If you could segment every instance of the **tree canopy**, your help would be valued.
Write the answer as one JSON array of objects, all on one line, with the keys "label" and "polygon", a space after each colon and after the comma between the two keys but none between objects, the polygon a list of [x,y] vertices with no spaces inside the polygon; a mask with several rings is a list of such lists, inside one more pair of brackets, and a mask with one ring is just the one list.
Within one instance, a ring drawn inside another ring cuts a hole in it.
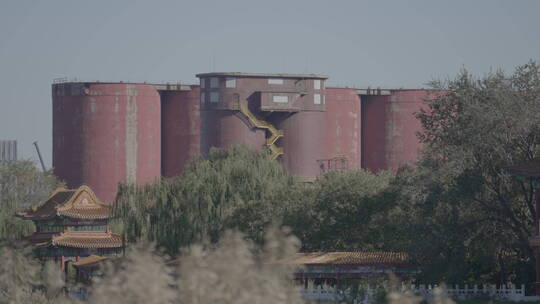
[{"label": "tree canopy", "polygon": [[16,211],[42,203],[48,198],[52,191],[61,185],[51,172],[40,172],[32,161],[19,161],[10,163],[0,163],[0,240],[17,240],[33,231],[34,228],[31,222],[21,220],[14,217]]},{"label": "tree canopy", "polygon": [[407,215],[409,226],[422,235],[422,240],[411,238],[415,248],[421,249],[439,275],[446,274],[448,280],[462,281],[468,278],[490,277],[500,281],[520,279],[532,275],[532,250],[528,244],[528,238],[533,232],[534,206],[533,186],[530,180],[519,180],[509,175],[505,168],[513,164],[527,161],[539,156],[540,100],[540,72],[538,64],[532,61],[520,67],[511,75],[498,71],[477,79],[464,69],[455,79],[444,82],[433,82],[434,88],[442,91],[438,97],[428,101],[428,108],[418,113],[417,117],[422,123],[423,129],[419,136],[424,145],[423,155],[416,169],[407,176],[403,175],[405,204],[411,212]]},{"label": "tree canopy", "polygon": [[[261,206],[257,211],[257,216],[264,216],[262,225],[258,225],[252,233],[257,233],[261,239],[265,224],[271,223],[275,214],[279,212],[279,206],[263,204],[265,202],[274,200],[293,185],[294,181],[277,162],[269,160],[266,154],[243,147],[233,147],[228,150],[212,149],[206,159],[196,159],[189,164],[180,177],[158,181],[154,184],[141,187],[130,185],[120,185],[113,213],[121,220],[122,228],[127,239],[132,241],[143,239],[156,242],[171,252],[175,252],[179,248],[207,238],[214,242],[225,228],[239,224],[235,216],[241,217],[239,210],[244,210],[254,205]],[[243,227],[250,227],[250,223],[242,221]]]},{"label": "tree canopy", "polygon": [[303,242],[303,250],[312,251],[377,250],[386,249],[388,244],[383,244],[382,235],[387,215],[394,205],[393,194],[388,191],[393,176],[391,172],[383,171],[376,175],[364,170],[352,170],[343,172],[337,171],[328,173],[317,180],[308,188],[303,198],[296,203],[290,202],[293,207],[290,212],[285,214],[284,223],[290,226]]}]

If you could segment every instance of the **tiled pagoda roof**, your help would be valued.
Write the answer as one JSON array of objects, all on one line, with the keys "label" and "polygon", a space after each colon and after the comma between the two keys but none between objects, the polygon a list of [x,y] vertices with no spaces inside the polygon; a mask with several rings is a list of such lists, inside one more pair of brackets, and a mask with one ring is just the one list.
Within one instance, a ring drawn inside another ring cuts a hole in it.
[{"label": "tiled pagoda roof", "polygon": [[67,231],[69,232],[57,233],[35,233],[24,239],[32,244],[40,247],[53,246],[94,249],[107,248],[121,248],[123,245],[122,238],[120,235],[108,232],[87,232]]},{"label": "tiled pagoda roof", "polygon": [[72,218],[93,220],[94,219],[105,219],[109,218],[110,210],[110,206],[102,204],[90,188],[86,186],[82,186],[77,189],[69,189],[59,188],[53,192],[44,204],[17,213],[18,216],[24,219],[37,220],[44,220],[53,218],[59,216],[63,216]]},{"label": "tiled pagoda roof", "polygon": [[316,264],[325,265],[362,265],[366,266],[371,265],[394,265],[405,264],[409,262],[409,258],[408,254],[399,252],[334,252],[324,253],[319,252],[315,253],[298,253],[294,258],[281,261],[288,264],[318,265]]},{"label": "tiled pagoda roof", "polygon": [[31,235],[24,238],[24,240],[28,242],[33,245],[40,247],[43,246],[47,246],[50,242],[51,240],[54,236],[59,234],[59,232],[47,232],[49,233],[41,232],[36,232]]},{"label": "tiled pagoda roof", "polygon": [[78,268],[90,268],[99,266],[99,264],[109,259],[106,257],[95,255],[90,255],[90,256],[83,258],[78,261],[73,263],[72,265]]},{"label": "tiled pagoda roof", "polygon": [[81,232],[65,232],[53,237],[50,244],[57,246],[80,248],[118,248],[122,247],[122,239],[120,235],[111,233]]},{"label": "tiled pagoda roof", "polygon": [[540,177],[540,158],[535,158],[530,161],[513,165],[506,168],[506,171],[513,175],[515,175],[519,177]]}]

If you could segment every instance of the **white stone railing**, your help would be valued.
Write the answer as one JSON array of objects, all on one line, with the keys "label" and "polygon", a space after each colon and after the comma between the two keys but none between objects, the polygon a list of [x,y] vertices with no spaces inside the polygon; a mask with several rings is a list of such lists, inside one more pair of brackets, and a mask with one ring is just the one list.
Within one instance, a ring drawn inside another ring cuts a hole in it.
[{"label": "white stone railing", "polygon": [[[525,297],[525,284],[518,287],[514,284],[508,286],[504,285],[498,287],[492,284],[475,285],[471,286],[467,285],[461,286],[456,285],[445,287],[446,294],[453,299],[462,300],[474,298],[482,298],[497,299],[513,301],[522,301]],[[425,299],[429,299],[433,296],[433,292],[437,285],[411,285],[407,290],[409,290],[424,297]]]},{"label": "white stone railing", "polygon": [[339,301],[343,299],[347,291],[343,291],[338,289],[331,286],[321,285],[305,288],[300,288],[300,292],[303,298],[307,300],[314,300],[335,301]]},{"label": "white stone railing", "polygon": [[[499,287],[489,284],[480,285],[448,286],[445,289],[447,295],[451,298],[458,300],[462,300],[478,298],[483,298],[513,301],[522,301],[539,300],[539,297],[533,297],[525,296],[525,284],[518,287],[512,284],[507,286],[505,285]],[[315,300],[338,301],[348,298],[353,298],[350,290],[344,290],[325,285],[319,285],[306,288],[301,288],[300,292],[303,298],[307,300]],[[402,285],[400,289],[403,292],[409,291],[420,296],[429,301],[433,296],[435,289],[438,285]],[[359,299],[364,303],[371,303],[377,288],[367,285],[358,287],[361,292],[354,298]]]}]

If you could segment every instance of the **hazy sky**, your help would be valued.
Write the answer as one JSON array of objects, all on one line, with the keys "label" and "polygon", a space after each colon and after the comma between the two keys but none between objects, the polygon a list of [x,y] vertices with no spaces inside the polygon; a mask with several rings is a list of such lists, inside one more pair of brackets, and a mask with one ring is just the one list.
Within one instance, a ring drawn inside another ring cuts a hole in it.
[{"label": "hazy sky", "polygon": [[509,71],[531,59],[540,60],[540,1],[452,0],[401,1],[279,0],[266,1],[250,0],[187,1],[53,0],[42,1],[0,0],[0,139],[18,139],[20,157],[37,159],[31,142],[38,139],[47,166],[51,166],[52,120],[50,87],[53,79],[61,77],[107,81],[180,81],[195,84],[195,73],[214,71],[320,73],[330,75],[329,85],[349,86],[420,87],[433,78],[453,77],[463,66],[479,76],[497,68]]}]

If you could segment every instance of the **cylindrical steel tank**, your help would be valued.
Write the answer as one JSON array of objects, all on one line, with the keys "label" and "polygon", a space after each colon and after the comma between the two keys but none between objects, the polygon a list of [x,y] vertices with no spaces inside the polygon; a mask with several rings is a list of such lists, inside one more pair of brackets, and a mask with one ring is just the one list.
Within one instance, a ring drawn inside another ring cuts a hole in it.
[{"label": "cylindrical steel tank", "polygon": [[140,184],[152,182],[160,176],[161,153],[160,122],[160,97],[153,85],[145,84],[111,83],[63,83],[52,85],[53,113],[53,163],[55,175],[66,183],[69,188],[74,188],[84,184],[89,185],[103,202],[111,202],[115,199],[118,182],[128,182]]},{"label": "cylindrical steel tank", "polygon": [[223,148],[227,148],[233,145],[243,145],[258,149],[265,145],[265,131],[261,129],[251,129],[248,122],[243,119],[239,111],[223,110],[203,110],[200,112],[201,118],[201,151],[203,155],[207,155],[211,147]]},{"label": "cylindrical steel tank", "polygon": [[284,131],[284,135],[281,141],[284,153],[281,157],[282,163],[292,175],[304,180],[312,180],[322,173],[318,160],[324,158],[325,154],[325,112],[317,111],[304,111],[293,114],[278,124],[278,128]]},{"label": "cylindrical steel tank", "polygon": [[355,89],[345,88],[326,88],[326,105],[325,120],[326,124],[325,141],[325,158],[329,160],[338,157],[345,157],[347,160],[348,169],[360,168],[361,164],[361,159],[360,155],[361,149],[361,142],[360,138],[361,132],[361,105],[359,95]]},{"label": "cylindrical steel tank", "polygon": [[162,127],[161,132],[161,140],[162,144],[161,155],[161,168],[162,176],[167,177],[178,176],[188,161],[200,155],[200,90],[198,86],[191,86],[191,90],[187,91],[161,91],[161,107],[162,111],[161,120]]},{"label": "cylindrical steel tank", "polygon": [[413,165],[418,159],[421,146],[416,134],[421,130],[421,125],[414,114],[420,111],[425,105],[424,100],[433,97],[434,91],[424,90],[391,90],[389,95],[361,95],[362,105],[362,167],[375,172],[382,170],[396,170],[405,165]]}]

